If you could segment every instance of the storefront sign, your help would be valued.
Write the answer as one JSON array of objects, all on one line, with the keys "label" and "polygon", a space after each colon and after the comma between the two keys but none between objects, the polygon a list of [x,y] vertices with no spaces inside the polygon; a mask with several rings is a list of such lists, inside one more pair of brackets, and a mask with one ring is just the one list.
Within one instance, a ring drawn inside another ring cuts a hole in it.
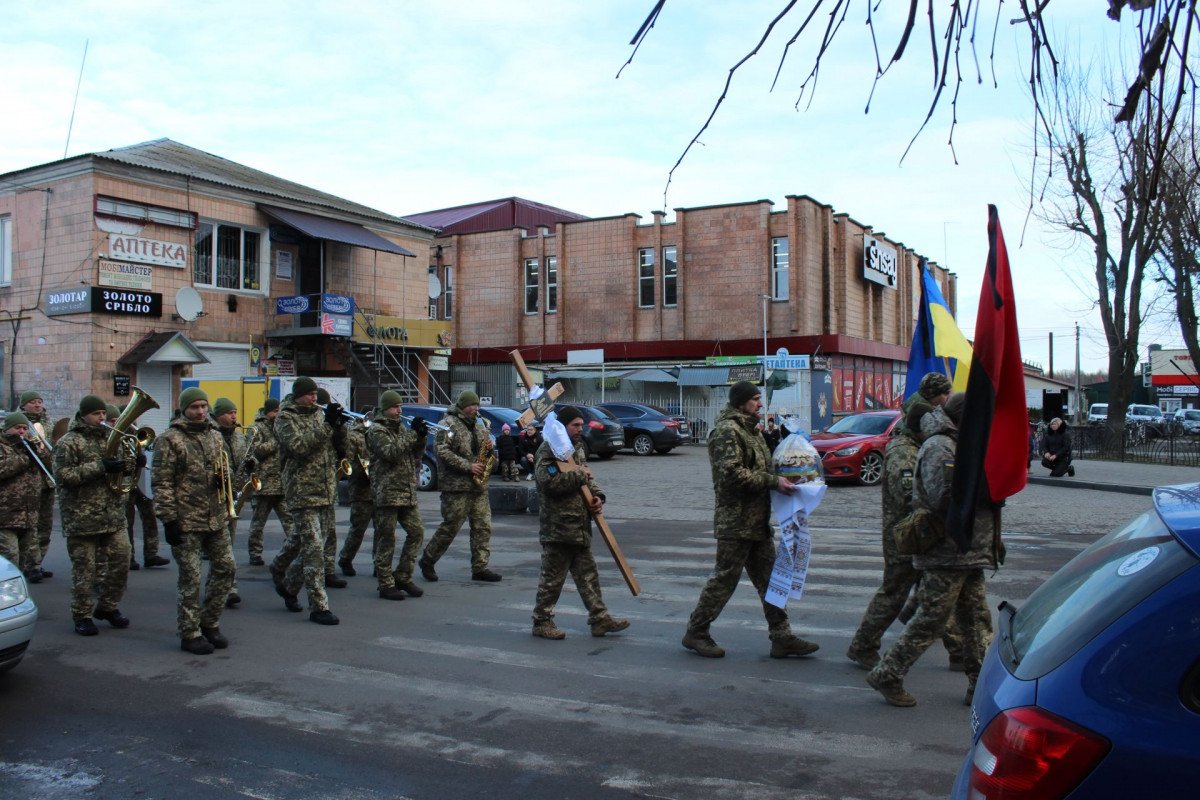
[{"label": "storefront sign", "polygon": [[880,241],[870,237],[864,237],[864,277],[868,280],[893,289],[897,289],[898,277],[898,263],[896,250],[890,246]]},{"label": "storefront sign", "polygon": [[66,315],[70,314],[87,313],[91,311],[91,287],[82,287],[76,289],[53,291],[46,293],[46,305],[44,313],[48,316]]},{"label": "storefront sign", "polygon": [[766,358],[764,362],[768,369],[805,370],[810,369],[810,358],[806,355],[799,355],[797,356],[774,356]]},{"label": "storefront sign", "polygon": [[742,381],[760,382],[762,378],[762,370],[761,366],[757,364],[750,365],[730,366],[727,381],[729,385]]},{"label": "storefront sign", "polygon": [[761,356],[709,356],[705,358],[705,364],[709,366],[726,366],[738,364],[753,364],[757,363],[761,360]]},{"label": "storefront sign", "polygon": [[109,238],[109,257],[113,259],[151,264],[182,269],[187,268],[187,245],[115,233],[110,233]]},{"label": "storefront sign", "polygon": [[1195,396],[1200,394],[1200,387],[1193,385],[1169,385],[1167,386],[1156,386],[1155,390],[1158,397],[1172,397]]},{"label": "storefront sign", "polygon": [[353,316],[323,313],[321,321],[322,334],[327,335],[343,337],[349,337],[353,335]]},{"label": "storefront sign", "polygon": [[277,298],[277,315],[306,313],[311,310],[311,305],[310,296],[306,295],[300,295],[298,296],[288,296]]},{"label": "storefront sign", "polygon": [[354,340],[359,342],[378,343],[395,346],[444,349],[452,346],[452,333],[446,328],[447,322],[437,320],[411,319],[381,315],[365,315],[360,313],[354,316]]},{"label": "storefront sign", "polygon": [[113,394],[118,397],[129,396],[131,387],[131,379],[129,375],[114,375]]},{"label": "storefront sign", "polygon": [[353,297],[343,296],[328,294],[321,295],[321,310],[330,314],[353,315],[355,310],[355,302]]},{"label": "storefront sign", "polygon": [[152,288],[152,276],[153,268],[146,265],[118,262],[100,258],[98,262],[99,274],[99,285],[105,286],[148,291]]},{"label": "storefront sign", "polygon": [[445,356],[431,355],[428,360],[428,367],[430,371],[447,371],[449,367],[449,358]]},{"label": "storefront sign", "polygon": [[162,294],[153,292],[137,292],[117,289],[95,288],[92,294],[92,310],[96,312],[157,318],[162,317]]}]

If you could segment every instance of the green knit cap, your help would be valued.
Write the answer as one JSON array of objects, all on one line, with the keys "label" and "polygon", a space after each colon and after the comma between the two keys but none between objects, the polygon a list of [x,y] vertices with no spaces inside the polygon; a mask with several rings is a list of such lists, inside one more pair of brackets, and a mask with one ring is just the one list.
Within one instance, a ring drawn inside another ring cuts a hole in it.
[{"label": "green knit cap", "polygon": [[185,411],[192,403],[203,400],[208,403],[208,397],[206,393],[198,387],[191,387],[181,392],[178,402],[178,407],[180,411]]},{"label": "green knit cap", "polygon": [[110,421],[115,419],[120,416],[121,410],[114,404],[106,404],[106,419]]},{"label": "green knit cap", "polygon": [[402,399],[399,393],[393,390],[386,390],[381,396],[379,406],[381,410],[385,410],[395,406],[402,404]]},{"label": "green knit cap", "polygon": [[107,411],[107,405],[103,399],[94,394],[90,394],[83,397],[80,402],[79,409],[80,416],[84,416],[97,411]]},{"label": "green knit cap", "polygon": [[237,410],[237,406],[230,398],[222,397],[216,400],[212,408],[212,413],[214,417],[219,417],[230,412]]},{"label": "green knit cap", "polygon": [[306,395],[316,391],[318,387],[314,379],[307,377],[301,377],[296,379],[293,384],[292,391],[293,397],[298,397]]},{"label": "green knit cap", "polygon": [[38,400],[43,399],[39,392],[35,390],[28,390],[23,392],[20,398],[19,407],[21,407],[34,400]]},{"label": "green knit cap", "polygon": [[331,402],[331,396],[328,391],[322,387],[317,387],[317,403],[321,405],[329,405]]},{"label": "green knit cap", "polygon": [[264,401],[263,410],[262,408],[264,414],[278,410],[280,406],[280,402],[279,399],[273,397],[269,397]]},{"label": "green knit cap", "polygon": [[27,417],[23,412],[10,412],[5,419],[3,425],[3,430],[6,431],[19,424],[23,424],[30,425],[29,421]]},{"label": "green knit cap", "polygon": [[464,390],[458,397],[456,404],[459,409],[464,409],[472,405],[480,405],[480,400],[478,394],[471,390]]}]

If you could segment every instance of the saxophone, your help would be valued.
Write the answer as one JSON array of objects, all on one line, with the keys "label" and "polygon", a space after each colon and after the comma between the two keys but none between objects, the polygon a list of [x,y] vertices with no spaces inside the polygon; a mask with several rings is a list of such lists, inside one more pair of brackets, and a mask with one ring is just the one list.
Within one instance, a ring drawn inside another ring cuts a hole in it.
[{"label": "saxophone", "polygon": [[490,420],[483,418],[485,430],[485,435],[475,462],[483,465],[483,471],[478,475],[472,477],[477,486],[485,486],[488,482],[497,462],[494,446],[490,437]]}]

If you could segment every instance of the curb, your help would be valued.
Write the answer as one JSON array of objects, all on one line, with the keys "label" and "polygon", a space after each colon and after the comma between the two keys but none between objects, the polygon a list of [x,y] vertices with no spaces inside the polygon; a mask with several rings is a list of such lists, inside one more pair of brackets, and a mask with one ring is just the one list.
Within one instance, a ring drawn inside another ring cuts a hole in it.
[{"label": "curb", "polygon": [[1134,495],[1151,496],[1155,487],[1127,485],[1086,481],[1068,478],[1054,478],[1046,476],[1028,476],[1027,484],[1049,485],[1077,489],[1086,489],[1121,493]]}]

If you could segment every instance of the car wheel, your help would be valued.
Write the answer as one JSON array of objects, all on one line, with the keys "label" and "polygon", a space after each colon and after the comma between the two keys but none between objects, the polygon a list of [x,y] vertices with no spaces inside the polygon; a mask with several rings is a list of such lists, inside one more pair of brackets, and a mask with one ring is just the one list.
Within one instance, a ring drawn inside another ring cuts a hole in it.
[{"label": "car wheel", "polygon": [[859,479],[862,485],[873,486],[879,483],[882,477],[883,469],[883,460],[881,456],[878,452],[872,451],[865,456],[861,465]]},{"label": "car wheel", "polygon": [[643,433],[635,436],[632,443],[633,449],[637,455],[643,456],[647,456],[654,452],[654,446],[653,441],[648,434]]},{"label": "car wheel", "polygon": [[418,488],[422,491],[431,491],[435,490],[437,485],[436,471],[436,467],[428,458],[423,458],[420,465],[418,476]]}]

